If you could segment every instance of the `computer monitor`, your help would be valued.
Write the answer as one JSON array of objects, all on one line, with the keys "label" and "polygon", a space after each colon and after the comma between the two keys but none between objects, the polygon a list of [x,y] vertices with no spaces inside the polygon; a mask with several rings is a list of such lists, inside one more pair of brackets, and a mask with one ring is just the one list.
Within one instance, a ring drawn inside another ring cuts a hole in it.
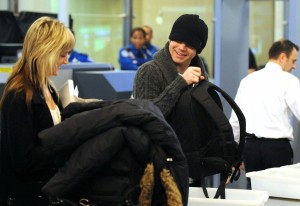
[{"label": "computer monitor", "polygon": [[21,43],[0,43],[0,63],[15,63],[21,55],[22,50],[23,46],[23,44]]},{"label": "computer monitor", "polygon": [[79,93],[79,97],[86,98],[94,98],[99,99],[110,100],[127,99],[131,97],[132,93],[134,79],[136,71],[74,71],[73,75],[74,85],[78,86]]},{"label": "computer monitor", "polygon": [[[44,16],[48,16],[54,18],[58,18],[58,14],[54,13],[44,12],[23,11],[20,11],[18,16],[17,19],[20,28],[23,35],[25,36],[26,33],[29,28],[33,22],[39,18]],[[73,20],[70,14],[69,17],[69,28],[72,29],[73,25]]]},{"label": "computer monitor", "polygon": [[13,12],[11,11],[5,11],[1,10],[0,13],[0,43],[22,43],[23,41],[24,36],[23,36],[20,28],[16,18]]},{"label": "computer monitor", "polygon": [[63,86],[65,82],[69,79],[74,79],[74,82],[75,85],[76,83],[76,78],[75,80],[74,77],[74,72],[77,71],[105,71],[114,70],[114,66],[110,63],[68,63],[70,64],[65,64],[60,67],[59,74],[58,76],[52,77],[51,78],[55,85],[58,89]]}]

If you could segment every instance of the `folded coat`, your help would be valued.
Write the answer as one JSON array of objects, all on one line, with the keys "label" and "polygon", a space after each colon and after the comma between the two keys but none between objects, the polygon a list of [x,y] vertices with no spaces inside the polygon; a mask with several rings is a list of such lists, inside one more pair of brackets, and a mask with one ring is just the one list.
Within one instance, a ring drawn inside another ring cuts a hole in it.
[{"label": "folded coat", "polygon": [[[121,174],[128,175],[128,171],[115,167],[114,169],[120,171],[104,171],[103,166],[109,162],[124,148],[128,148],[130,152],[129,158],[135,158],[142,165],[150,161],[154,161],[154,165],[161,165],[166,164],[166,160],[158,154],[151,158],[150,149],[150,145],[153,144],[160,147],[164,152],[168,158],[172,158],[173,162],[167,166],[171,168],[172,174],[182,196],[183,204],[187,206],[188,194],[188,169],[187,162],[176,135],[169,124],[167,123],[159,109],[152,102],[145,100],[135,100],[129,99],[109,103],[99,108],[87,111],[81,112],[72,116],[61,123],[51,128],[45,130],[39,133],[41,144],[47,154],[51,155],[54,154],[58,155],[68,150],[71,154],[66,163],[50,180],[43,188],[43,191],[50,199],[60,197],[70,196],[71,193],[75,194],[80,187],[85,181],[90,180],[97,183],[96,179],[106,174],[115,174],[116,177]],[[108,187],[103,184],[98,187]]]}]

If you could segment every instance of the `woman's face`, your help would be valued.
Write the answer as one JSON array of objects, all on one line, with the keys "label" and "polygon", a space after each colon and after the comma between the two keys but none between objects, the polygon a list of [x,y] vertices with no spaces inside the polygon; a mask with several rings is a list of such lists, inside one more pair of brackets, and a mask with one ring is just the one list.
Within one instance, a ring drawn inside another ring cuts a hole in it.
[{"label": "woman's face", "polygon": [[59,71],[61,65],[64,64],[68,64],[68,53],[70,52],[63,52],[59,57],[57,62],[56,67],[53,71],[53,74],[51,75],[56,76],[58,75],[58,71]]},{"label": "woman's face", "polygon": [[134,32],[130,39],[131,43],[133,44],[136,49],[139,49],[143,47],[145,43],[145,37],[142,31],[138,31],[138,30]]},{"label": "woman's face", "polygon": [[189,66],[191,61],[196,55],[196,49],[187,45],[186,43],[177,41],[170,41],[169,45],[169,49],[172,59],[173,60],[175,64],[185,66],[185,67]]}]

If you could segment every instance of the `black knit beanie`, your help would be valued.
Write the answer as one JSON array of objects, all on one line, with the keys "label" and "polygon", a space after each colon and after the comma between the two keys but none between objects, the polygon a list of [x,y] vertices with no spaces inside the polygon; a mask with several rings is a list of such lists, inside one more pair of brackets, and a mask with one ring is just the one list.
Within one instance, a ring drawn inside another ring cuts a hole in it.
[{"label": "black knit beanie", "polygon": [[172,41],[181,41],[196,49],[198,54],[203,50],[206,44],[208,36],[208,28],[205,22],[201,19],[200,19],[198,15],[190,14],[185,14],[181,16],[174,22],[169,38]]}]

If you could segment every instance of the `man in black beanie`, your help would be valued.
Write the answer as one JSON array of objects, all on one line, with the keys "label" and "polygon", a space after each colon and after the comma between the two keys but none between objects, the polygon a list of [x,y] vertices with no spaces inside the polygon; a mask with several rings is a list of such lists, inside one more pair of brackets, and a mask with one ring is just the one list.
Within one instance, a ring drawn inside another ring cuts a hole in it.
[{"label": "man in black beanie", "polygon": [[[200,118],[201,125],[190,124],[187,122],[192,122],[192,118],[187,110],[192,109],[178,106],[183,105],[178,102],[190,101],[185,98],[187,96],[186,91],[195,84],[204,79],[208,79],[204,66],[198,55],[200,54],[205,47],[208,36],[208,28],[204,21],[197,15],[191,14],[183,14],[174,23],[169,36],[169,40],[162,49],[155,54],[153,60],[146,63],[138,68],[134,81],[133,98],[138,99],[148,99],[154,102],[160,109],[176,133],[183,147],[183,151],[186,152],[181,140],[188,142],[188,150],[196,143],[190,134],[194,133],[201,134],[195,139],[200,139],[206,141],[212,134],[215,128],[207,113],[202,111],[196,116]],[[215,100],[220,101],[217,95]],[[185,105],[193,105],[188,103]],[[187,121],[183,120],[187,117]]]},{"label": "man in black beanie", "polygon": [[198,55],[204,48],[207,42],[208,30],[207,26],[203,20],[197,15],[191,14],[183,14],[174,23],[171,32],[169,36],[169,40],[162,49],[155,54],[153,60],[146,63],[139,67],[134,80],[133,97],[137,99],[151,99],[160,109],[166,118],[169,116],[181,95],[182,91],[186,88],[194,84],[196,84],[203,79],[208,79],[207,73],[205,71],[203,64]]}]

